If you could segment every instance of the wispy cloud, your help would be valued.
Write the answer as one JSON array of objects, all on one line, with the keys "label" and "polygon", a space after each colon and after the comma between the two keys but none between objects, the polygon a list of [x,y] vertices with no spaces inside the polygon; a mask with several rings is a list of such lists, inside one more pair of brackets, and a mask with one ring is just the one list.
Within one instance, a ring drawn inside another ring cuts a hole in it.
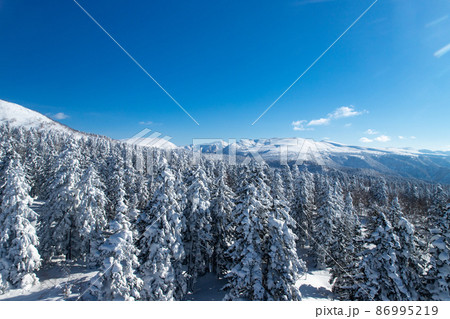
[{"label": "wispy cloud", "polygon": [[406,138],[403,136],[399,136],[398,137],[400,140],[404,140]]},{"label": "wispy cloud", "polygon": [[142,125],[151,125],[154,123],[151,121],[140,121],[139,124]]},{"label": "wispy cloud", "polygon": [[351,127],[352,125],[352,123],[347,123],[343,126],[346,127]]},{"label": "wispy cloud", "polygon": [[361,137],[359,140],[364,143],[369,143],[373,142],[373,140],[366,137]]},{"label": "wispy cloud", "polygon": [[343,106],[337,109],[332,113],[331,113],[327,116],[330,118],[337,119],[351,117],[357,116],[362,114],[366,112],[367,111],[356,111],[353,105],[349,106]]},{"label": "wispy cloud", "polygon": [[448,18],[448,15],[446,15],[430,22],[425,25],[426,28],[434,26],[444,21]]},{"label": "wispy cloud", "polygon": [[329,118],[319,118],[321,119],[312,120],[306,125],[310,126],[314,126],[327,125],[330,123],[331,119]]},{"label": "wispy cloud", "polygon": [[385,135],[382,135],[375,138],[375,140],[379,142],[387,142],[391,140],[391,138],[390,137]]},{"label": "wispy cloud", "polygon": [[[334,112],[330,113],[325,117],[317,119],[310,120],[309,122],[305,120],[296,121],[292,123],[294,130],[306,130],[305,126],[320,126],[329,125],[332,120],[357,116],[368,112],[366,110],[362,111],[357,111],[354,106],[350,106],[344,106],[337,108]],[[347,123],[345,127],[351,126],[351,123]],[[298,125],[293,124],[298,122]]]},{"label": "wispy cloud", "polygon": [[311,126],[326,125],[330,124],[331,120],[345,118],[347,118],[357,116],[365,113],[368,111],[357,111],[354,106],[350,105],[351,106],[343,106],[338,108],[334,111],[333,112],[328,114],[327,117],[318,119],[312,120],[308,123],[308,126]]},{"label": "wispy cloud", "polygon": [[442,57],[444,55],[449,52],[450,52],[450,43],[448,44],[434,53],[434,56],[438,58]]},{"label": "wispy cloud", "polygon": [[59,113],[51,114],[53,113],[46,114],[50,117],[57,120],[63,120],[69,118],[70,116],[62,112],[57,112]]},{"label": "wispy cloud", "polygon": [[368,129],[365,133],[365,134],[374,135],[378,134],[378,132],[377,131],[372,129]]},{"label": "wispy cloud", "polygon": [[298,120],[300,121],[296,121],[292,122],[293,130],[298,131],[303,131],[312,130],[312,128],[305,128],[304,126],[307,121],[305,120]]},{"label": "wispy cloud", "polygon": [[372,139],[373,138],[363,137],[362,137],[358,140],[364,143],[371,143],[376,141],[377,142],[387,142],[391,140],[392,139],[388,136],[384,135],[379,135],[381,136],[376,137]]}]

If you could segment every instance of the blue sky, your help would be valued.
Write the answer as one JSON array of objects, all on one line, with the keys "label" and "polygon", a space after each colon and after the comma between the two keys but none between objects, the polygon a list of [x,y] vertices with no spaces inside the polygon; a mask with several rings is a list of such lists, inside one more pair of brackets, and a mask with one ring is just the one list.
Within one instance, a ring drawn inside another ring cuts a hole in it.
[{"label": "blue sky", "polygon": [[380,0],[254,125],[250,125],[374,0],[212,1],[173,1],[77,0],[199,123],[198,127],[131,59],[71,0],[50,1],[0,0],[0,98],[26,106],[44,114],[55,115],[61,122],[79,130],[121,138],[130,137],[146,127],[173,137],[172,141],[178,145],[189,144],[193,138],[223,138],[306,137],[321,140],[326,138],[347,144],[377,147],[408,147],[450,150],[450,2],[442,0]]}]

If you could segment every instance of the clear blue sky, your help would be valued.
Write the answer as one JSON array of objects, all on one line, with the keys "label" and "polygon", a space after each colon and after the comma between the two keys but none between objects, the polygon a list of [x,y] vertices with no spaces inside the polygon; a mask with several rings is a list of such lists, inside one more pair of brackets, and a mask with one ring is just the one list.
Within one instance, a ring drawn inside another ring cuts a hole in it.
[{"label": "clear blue sky", "polygon": [[[171,136],[177,145],[189,144],[193,138],[311,137],[318,140],[328,138],[342,143],[377,147],[400,146],[419,148],[450,149],[450,46],[445,49],[450,43],[450,0],[381,0],[346,34],[323,57],[278,103],[253,126],[252,122],[371,4],[373,0],[208,1],[175,1],[77,0],[91,15],[184,106],[200,124],[199,127],[150,80],[81,10],[72,0],[0,0],[0,98],[23,105],[45,114],[65,113],[68,117],[59,121],[76,129],[121,138],[129,137],[146,127]],[[332,112],[343,106],[349,107],[338,116]]]}]

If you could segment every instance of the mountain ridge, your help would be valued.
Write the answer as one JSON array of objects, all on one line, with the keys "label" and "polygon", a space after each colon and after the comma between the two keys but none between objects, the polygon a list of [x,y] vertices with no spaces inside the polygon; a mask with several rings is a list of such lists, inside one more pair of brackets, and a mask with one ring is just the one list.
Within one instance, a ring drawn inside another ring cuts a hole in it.
[{"label": "mountain ridge", "polygon": [[[274,166],[286,164],[300,164],[304,162],[314,165],[321,165],[339,169],[347,168],[358,169],[369,169],[380,173],[420,179],[428,181],[450,184],[450,152],[441,151],[419,150],[396,148],[370,148],[359,146],[352,146],[330,141],[316,141],[299,137],[289,138],[241,139],[232,143],[221,140],[206,143],[179,147],[166,139],[149,136],[151,137],[136,139],[127,139],[118,141],[134,144],[143,147],[152,147],[170,150],[196,150],[206,155],[231,155],[235,154],[238,159],[244,159],[250,157],[261,159]],[[51,119],[40,113],[11,102],[0,100],[0,121],[16,127],[32,128],[42,130],[49,130],[72,134],[77,137],[94,134],[80,132]]]}]

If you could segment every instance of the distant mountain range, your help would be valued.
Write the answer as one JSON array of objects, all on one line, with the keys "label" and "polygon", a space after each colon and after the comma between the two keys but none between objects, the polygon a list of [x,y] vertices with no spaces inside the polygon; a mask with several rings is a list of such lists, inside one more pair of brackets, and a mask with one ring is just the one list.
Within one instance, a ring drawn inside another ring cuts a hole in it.
[{"label": "distant mountain range", "polygon": [[[450,184],[450,152],[393,148],[378,149],[344,145],[339,143],[326,141],[315,141],[311,139],[295,138],[247,139],[242,139],[232,143],[222,141],[179,147],[164,138],[153,137],[128,139],[123,141],[143,146],[170,149],[177,149],[196,150],[211,156],[226,155],[235,155],[240,160],[250,157],[264,160],[272,165],[278,165],[286,163],[292,164],[305,162],[314,165],[322,165],[339,169],[347,169],[370,170],[385,174],[414,178],[435,182]],[[12,126],[57,131],[79,135],[85,134],[72,129],[49,118],[39,113],[26,108],[19,105],[0,100],[0,123],[8,123]]]}]

